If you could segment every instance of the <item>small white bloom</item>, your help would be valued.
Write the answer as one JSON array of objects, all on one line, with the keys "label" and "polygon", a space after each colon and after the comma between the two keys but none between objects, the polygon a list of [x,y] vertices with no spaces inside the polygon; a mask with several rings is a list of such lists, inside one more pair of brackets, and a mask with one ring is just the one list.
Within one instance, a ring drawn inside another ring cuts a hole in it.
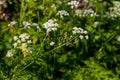
[{"label": "small white bloom", "polygon": [[45,23],[43,25],[44,27],[47,31],[48,32],[57,30],[58,24],[58,22],[57,24],[55,19],[53,20],[51,19],[49,20]]},{"label": "small white bloom", "polygon": [[73,32],[72,30],[73,34],[75,34],[79,35],[79,38],[82,39],[84,38],[87,39],[89,38],[87,34],[88,34],[88,32],[80,27],[79,28],[75,27],[73,27]]},{"label": "small white bloom", "polygon": [[29,22],[25,21],[23,21],[23,25],[26,26],[30,26],[31,24]]},{"label": "small white bloom", "polygon": [[75,10],[75,14],[78,16],[82,16],[83,12],[82,10]]},{"label": "small white bloom", "polygon": [[56,43],[52,41],[51,43],[50,41],[50,46],[52,46]]},{"label": "small white bloom", "polygon": [[24,33],[20,35],[19,38],[20,38],[23,39],[21,38],[29,39],[30,36],[26,33]]},{"label": "small white bloom", "polygon": [[25,38],[21,38],[21,42],[26,42],[26,39]]},{"label": "small white bloom", "polygon": [[13,51],[12,49],[8,51],[6,55],[6,57],[10,57],[13,56],[14,52],[14,49]]},{"label": "small white bloom", "polygon": [[33,23],[30,25],[34,26],[38,26],[38,24],[37,23]]},{"label": "small white bloom", "polygon": [[17,40],[17,43],[20,44],[22,42],[19,40]]},{"label": "small white bloom", "polygon": [[72,31],[73,34],[76,34],[76,31]]},{"label": "small white bloom", "polygon": [[17,45],[19,44],[15,43],[13,44],[14,48],[18,46]]},{"label": "small white bloom", "polygon": [[72,9],[74,8],[78,8],[79,4],[80,4],[79,1],[74,1],[76,0],[69,2],[68,1],[68,5],[70,5]]},{"label": "small white bloom", "polygon": [[30,40],[27,41],[28,45],[29,44],[33,42]]},{"label": "small white bloom", "polygon": [[75,27],[73,27],[73,34],[75,34],[80,33],[80,32],[79,28]]},{"label": "small white bloom", "polygon": [[73,34],[77,34],[82,33],[85,31],[81,28],[73,27]]},{"label": "small white bloom", "polygon": [[96,13],[91,9],[87,9],[89,10],[85,10],[83,13],[83,16],[88,16],[89,14],[92,18],[92,16],[96,16]]},{"label": "small white bloom", "polygon": [[108,17],[112,18],[113,19],[119,16],[120,16],[120,1],[113,1],[113,7],[110,7],[109,10],[111,11],[106,13]]},{"label": "small white bloom", "polygon": [[88,34],[87,36],[86,34],[85,39],[87,39],[88,41],[89,38]]},{"label": "small white bloom", "polygon": [[18,36],[14,36],[13,40],[14,38],[14,41],[16,41],[18,40]]},{"label": "small white bloom", "polygon": [[99,22],[97,21],[95,21],[93,25],[93,27],[97,28],[96,27],[98,26]]},{"label": "small white bloom", "polygon": [[27,43],[22,43],[21,46],[23,47],[27,47]]},{"label": "small white bloom", "polygon": [[57,30],[57,28],[51,28],[52,32],[53,31]]},{"label": "small white bloom", "polygon": [[85,31],[82,32],[85,34],[89,33],[85,30]]},{"label": "small white bloom", "polygon": [[85,37],[82,35],[80,35],[79,38],[82,39]]},{"label": "small white bloom", "polygon": [[7,25],[10,26],[15,26],[13,25],[17,24],[17,21],[12,21]]},{"label": "small white bloom", "polygon": [[64,10],[59,10],[61,11],[58,11],[56,15],[59,15],[61,19],[62,18],[65,16],[69,16],[69,13],[68,12]]}]

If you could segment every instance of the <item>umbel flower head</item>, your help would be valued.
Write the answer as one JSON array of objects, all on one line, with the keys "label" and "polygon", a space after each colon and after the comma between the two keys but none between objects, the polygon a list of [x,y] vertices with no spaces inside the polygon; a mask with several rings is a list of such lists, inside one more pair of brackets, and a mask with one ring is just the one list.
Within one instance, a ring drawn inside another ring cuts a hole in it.
[{"label": "umbel flower head", "polygon": [[51,19],[49,20],[43,24],[44,28],[47,30],[47,34],[48,33],[52,31],[56,31],[58,26],[58,23],[56,23],[56,19]]},{"label": "umbel flower head", "polygon": [[71,9],[75,9],[78,8],[79,4],[80,4],[79,1],[73,0],[75,1],[68,2],[68,5],[72,6],[71,7]]},{"label": "umbel flower head", "polygon": [[17,48],[21,50],[23,54],[24,58],[25,57],[30,53],[32,53],[32,51],[28,48],[29,46],[28,45],[32,43],[32,41],[29,34],[27,33],[22,33],[24,34],[20,34],[18,37],[17,35],[13,37],[14,43],[13,44],[14,48]]},{"label": "umbel flower head", "polygon": [[73,34],[77,35],[78,34],[80,39],[85,39],[83,38],[88,39],[89,39],[88,32],[80,27],[79,28],[75,27],[73,27],[73,32],[72,30]]},{"label": "umbel flower head", "polygon": [[110,12],[107,12],[107,16],[113,19],[119,17],[120,17],[120,1],[113,1],[113,7],[111,7],[109,8]]},{"label": "umbel flower head", "polygon": [[68,12],[64,10],[59,10],[61,11],[58,11],[56,15],[59,15],[61,17],[59,18],[64,18],[64,16],[69,16],[69,13]]},{"label": "umbel flower head", "polygon": [[13,56],[15,51],[12,49],[10,51],[9,49],[6,55],[6,57],[12,57]]},{"label": "umbel flower head", "polygon": [[30,35],[26,33],[24,33],[18,36],[17,35],[13,37],[14,43],[13,45],[14,47],[15,48],[19,46],[27,47],[27,45],[32,43],[32,40],[30,39]]},{"label": "umbel flower head", "polygon": [[21,25],[19,26],[23,29],[27,29],[36,28],[37,30],[37,32],[41,32],[41,30],[38,24],[36,23],[30,23],[27,21],[23,21]]}]

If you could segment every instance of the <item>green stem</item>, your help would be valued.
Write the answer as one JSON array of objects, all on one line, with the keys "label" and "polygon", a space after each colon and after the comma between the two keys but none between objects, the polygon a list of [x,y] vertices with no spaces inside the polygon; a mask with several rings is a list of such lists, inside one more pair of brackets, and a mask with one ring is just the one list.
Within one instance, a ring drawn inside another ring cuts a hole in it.
[{"label": "green stem", "polygon": [[47,36],[46,34],[42,42],[41,43],[40,47],[37,53],[38,55],[39,53],[42,48],[47,37]]},{"label": "green stem", "polygon": [[74,38],[70,40],[70,41],[59,46],[47,52],[50,52],[62,47],[63,46],[69,43],[77,37],[74,37]]},{"label": "green stem", "polygon": [[102,46],[98,51],[99,52],[101,52],[104,48],[105,45],[116,36],[116,35],[115,31],[114,33],[112,33],[110,37],[106,40],[104,44],[106,44]]},{"label": "green stem", "polygon": [[20,16],[20,25],[24,17],[24,7],[25,9],[24,4],[24,0],[22,0],[21,3]]}]

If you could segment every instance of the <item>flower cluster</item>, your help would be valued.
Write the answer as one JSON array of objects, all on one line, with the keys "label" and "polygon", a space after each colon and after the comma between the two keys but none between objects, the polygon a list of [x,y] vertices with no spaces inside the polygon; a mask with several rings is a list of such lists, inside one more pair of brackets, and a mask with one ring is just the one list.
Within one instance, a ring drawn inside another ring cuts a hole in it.
[{"label": "flower cluster", "polygon": [[56,15],[59,15],[61,19],[62,18],[64,17],[62,16],[69,16],[69,13],[68,12],[64,10],[59,10],[61,11],[58,11]]},{"label": "flower cluster", "polygon": [[93,9],[89,8],[91,9],[79,10],[80,9],[76,10],[75,9],[75,14],[78,16],[83,16],[84,17],[89,16],[93,17],[91,16],[96,16],[96,14]]},{"label": "flower cluster", "polygon": [[36,23],[30,23],[26,21],[23,21],[22,25],[19,26],[24,28],[22,29],[29,29],[33,27],[37,27],[36,28],[39,33],[41,30],[38,24]]},{"label": "flower cluster", "polygon": [[6,55],[6,57],[10,57],[13,56],[15,51],[12,49],[10,51],[9,49]]},{"label": "flower cluster", "polygon": [[58,26],[58,23],[56,23],[56,19],[51,20],[53,19],[51,19],[49,20],[45,23],[43,24],[44,28],[48,31],[46,32],[48,33],[52,31],[56,31]]},{"label": "flower cluster", "polygon": [[73,11],[75,11],[75,15],[79,16],[83,16],[84,17],[88,16],[88,15],[92,17],[92,16],[96,16],[96,15],[95,11],[91,8],[80,9],[79,7],[83,5],[85,3],[81,3],[84,1],[86,3],[89,1],[85,0],[86,1],[82,0],[78,1],[74,0],[75,1],[68,2],[68,5],[70,5],[72,9],[76,9]]},{"label": "flower cluster", "polygon": [[68,6],[69,4],[73,10],[74,9],[78,8],[79,4],[80,4],[79,1],[73,0],[75,1],[68,2]]},{"label": "flower cluster", "polygon": [[113,7],[108,8],[110,9],[110,12],[106,14],[108,15],[108,16],[112,18],[116,18],[116,17],[120,16],[120,1],[114,1],[113,3]]},{"label": "flower cluster", "polygon": [[12,21],[7,25],[9,26],[13,26],[17,24],[17,21]]},{"label": "flower cluster", "polygon": [[94,16],[97,14],[92,10],[94,9],[87,9],[83,12],[83,16],[89,16],[87,15]]},{"label": "flower cluster", "polygon": [[73,28],[73,34],[79,34],[79,38],[81,39],[85,39],[83,38],[88,39],[89,38],[88,33],[87,31],[79,27],[80,28],[74,27]]},{"label": "flower cluster", "polygon": [[30,38],[30,35],[26,33],[24,33],[18,36],[14,36],[13,39],[15,41],[13,45],[15,49],[16,48],[20,46],[25,47],[29,46],[27,45],[32,43],[32,42]]}]

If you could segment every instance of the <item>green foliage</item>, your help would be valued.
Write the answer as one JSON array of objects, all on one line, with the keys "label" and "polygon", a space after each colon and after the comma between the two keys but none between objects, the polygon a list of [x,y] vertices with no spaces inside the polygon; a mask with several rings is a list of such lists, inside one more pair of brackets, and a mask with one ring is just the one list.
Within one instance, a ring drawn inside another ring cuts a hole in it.
[{"label": "green foliage", "polygon": [[[91,5],[92,5],[93,9],[89,9],[78,7],[73,6],[73,9],[69,3],[73,0],[16,0],[12,1],[8,0],[9,3],[14,4],[15,8],[13,12],[14,16],[11,20],[3,21],[0,22],[0,80],[119,80],[120,78],[120,15],[117,13],[116,4],[120,7],[117,3],[120,3],[118,0],[115,5],[115,0],[107,0],[103,1],[99,0],[88,0]],[[114,9],[115,6],[115,11]],[[84,12],[87,11],[89,12]]]}]

